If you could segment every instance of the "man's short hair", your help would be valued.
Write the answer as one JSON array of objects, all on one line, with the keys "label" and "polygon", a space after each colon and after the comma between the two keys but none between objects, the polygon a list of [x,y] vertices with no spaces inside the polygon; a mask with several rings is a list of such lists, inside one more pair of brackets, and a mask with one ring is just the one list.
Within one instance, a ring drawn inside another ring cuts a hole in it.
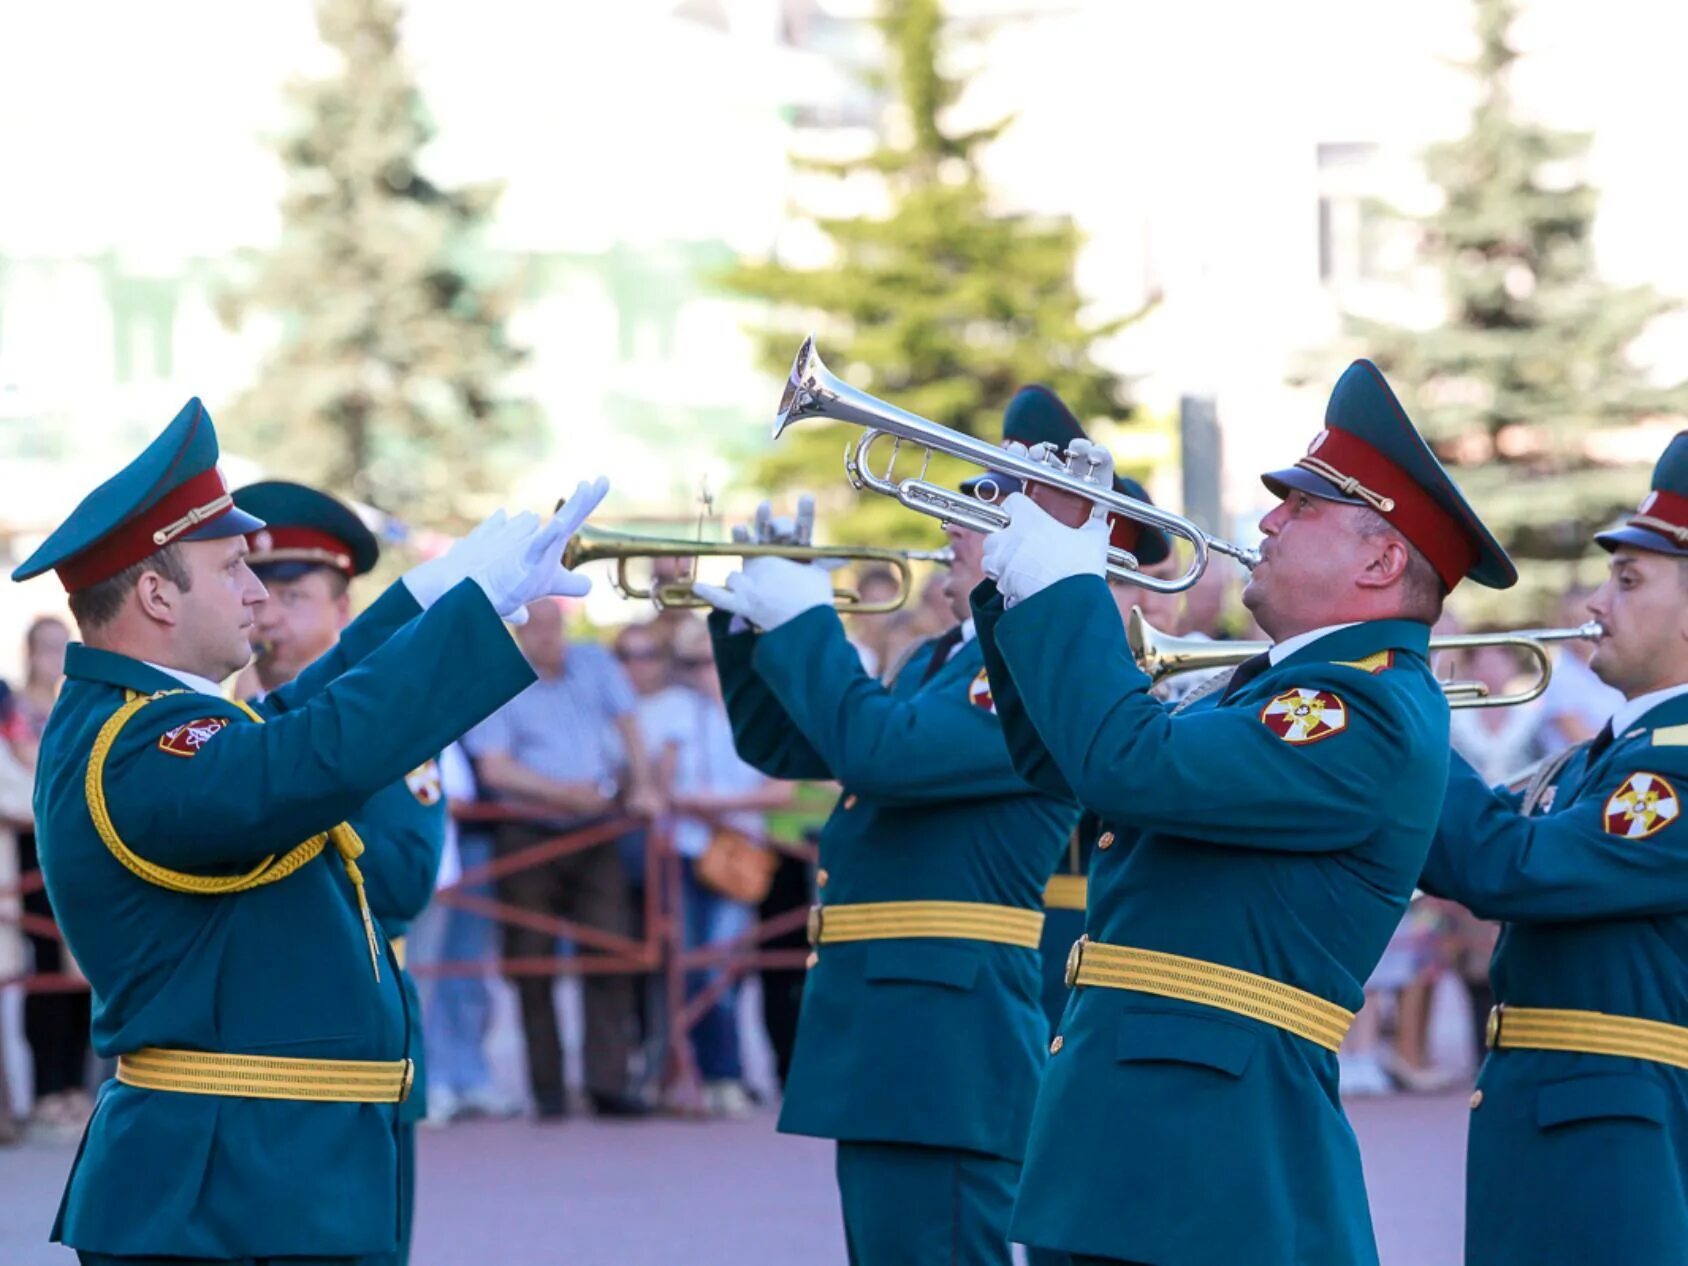
[{"label": "man's short hair", "polygon": [[149,571],[156,572],[184,591],[191,589],[191,574],[178,544],[172,543],[106,579],[69,595],[67,603],[84,637],[89,631],[101,628],[116,618],[128,596],[135,588],[142,575]]},{"label": "man's short hair", "polygon": [[1362,537],[1368,539],[1388,533],[1406,549],[1408,559],[1401,583],[1402,617],[1433,625],[1440,617],[1448,591],[1441,578],[1426,556],[1378,512],[1368,507],[1356,507],[1356,529]]}]

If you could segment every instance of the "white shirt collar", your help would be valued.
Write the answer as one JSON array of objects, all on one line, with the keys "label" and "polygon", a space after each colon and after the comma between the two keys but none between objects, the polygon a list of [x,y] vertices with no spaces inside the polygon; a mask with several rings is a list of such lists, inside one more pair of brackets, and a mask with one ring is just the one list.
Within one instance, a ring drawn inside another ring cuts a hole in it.
[{"label": "white shirt collar", "polygon": [[1275,666],[1285,658],[1315,641],[1337,631],[1355,626],[1358,622],[1347,622],[1306,631],[1276,643],[1268,649],[1269,663]]},{"label": "white shirt collar", "polygon": [[218,697],[222,697],[222,690],[219,684],[206,678],[188,672],[147,661],[143,661],[150,667],[175,679],[193,691]]},{"label": "white shirt collar", "polygon": [[1650,711],[1669,700],[1688,692],[1688,682],[1640,695],[1626,701],[1614,711],[1611,721],[1614,737],[1621,737]]}]

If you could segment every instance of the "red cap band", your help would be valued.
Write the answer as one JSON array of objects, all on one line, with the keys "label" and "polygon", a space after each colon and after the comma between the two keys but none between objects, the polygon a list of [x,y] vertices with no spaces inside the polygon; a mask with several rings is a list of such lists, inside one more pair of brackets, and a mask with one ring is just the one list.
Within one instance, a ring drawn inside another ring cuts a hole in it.
[{"label": "red cap band", "polygon": [[1110,515],[1110,544],[1114,547],[1135,554],[1141,534],[1142,525],[1135,520],[1123,515]]},{"label": "red cap band", "polygon": [[1634,518],[1629,520],[1629,525],[1656,532],[1671,537],[1679,547],[1688,546],[1688,498],[1666,490],[1654,489],[1641,503]]},{"label": "red cap band", "polygon": [[351,547],[347,543],[324,531],[308,527],[283,525],[264,528],[249,534],[247,539],[252,552],[247,561],[253,567],[272,562],[297,561],[312,562],[335,568],[350,577],[355,573]]},{"label": "red cap band", "polygon": [[220,471],[214,466],[185,481],[134,518],[128,520],[88,548],[54,568],[68,592],[74,593],[104,581],[146,558],[190,530],[224,515],[233,507]]},{"label": "red cap band", "polygon": [[1452,589],[1476,564],[1480,551],[1463,524],[1402,469],[1366,441],[1345,430],[1327,429],[1316,439],[1306,459],[1297,463],[1330,480],[1332,471],[1347,478],[1349,486],[1341,488],[1346,495],[1356,495],[1356,489],[1363,489],[1385,501],[1373,507],[1427,557],[1447,588]]}]

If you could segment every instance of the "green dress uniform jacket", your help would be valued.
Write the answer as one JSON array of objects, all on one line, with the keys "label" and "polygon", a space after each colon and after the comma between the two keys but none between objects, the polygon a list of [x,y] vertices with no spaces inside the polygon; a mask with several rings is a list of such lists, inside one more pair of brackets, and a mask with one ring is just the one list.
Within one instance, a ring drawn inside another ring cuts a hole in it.
[{"label": "green dress uniform jacket", "polygon": [[[1069,991],[1065,982],[1065,969],[1071,946],[1085,931],[1085,910],[1080,907],[1046,903],[1046,915],[1039,951],[1042,964],[1042,1004],[1053,1035],[1068,1002]],[[1086,878],[1095,853],[1097,840],[1105,828],[1097,814],[1084,812],[1069,838],[1052,878],[1052,891],[1065,883]]]},{"label": "green dress uniform jacket", "polygon": [[[383,934],[395,943],[408,935],[412,923],[423,912],[432,897],[444,847],[448,811],[437,757],[431,756],[400,780],[376,792],[352,820],[367,849],[359,863],[364,875],[368,902]],[[426,1115],[427,1089],[421,1001],[413,976],[401,966],[400,976],[408,1024],[408,1046],[415,1069],[411,1092],[400,1109],[400,1122],[414,1123]]]},{"label": "green dress uniform jacket", "polygon": [[[1448,765],[1448,708],[1425,660],[1429,627],[1406,621],[1367,622],[1331,632],[1172,716],[1131,658],[1105,581],[1069,577],[1007,611],[990,581],[972,595],[980,641],[1015,766],[1051,794],[1068,787],[1107,824],[1090,869],[1086,934],[1093,941],[1180,956],[1268,977],[1354,1012],[1365,982],[1406,907],[1433,832]],[[1355,1266],[1377,1262],[1357,1144],[1339,1102],[1336,1055],[1324,1045],[1235,1011],[1132,989],[1081,987],[1073,992],[1039,1093],[1011,1238],[1040,1248],[1166,1266]]]},{"label": "green dress uniform jacket", "polygon": [[[966,643],[928,676],[936,642],[918,649],[889,689],[866,674],[834,611],[816,608],[765,634],[729,632],[729,617],[718,613],[710,621],[729,716],[740,756],[773,778],[837,779],[844,790],[819,839],[823,905],[942,899],[1041,910],[1043,889],[1077,815],[1070,800],[1033,791],[1013,770],[989,699],[976,640]],[[846,1141],[928,1145],[1017,1160],[1022,1154],[1048,1031],[1039,1003],[1039,963],[1032,948],[961,939],[910,938],[822,944],[805,986],[794,1056],[779,1127],[781,1131]]]},{"label": "green dress uniform jacket", "polygon": [[[35,804],[45,880],[67,940],[91,985],[94,1046],[107,1058],[149,1048],[334,1060],[395,1061],[407,1055],[403,1003],[391,953],[383,953],[378,982],[362,920],[338,852],[331,846],[284,878],[226,896],[176,891],[141,878],[129,865],[163,867],[187,876],[237,876],[358,814],[365,803],[534,679],[482,591],[465,581],[424,614],[397,584],[346,631],[335,650],[260,703],[261,725],[222,697],[183,690],[175,678],[132,658],[79,645],[69,648],[66,683],[42,739]],[[142,1089],[114,1080],[104,1084],[68,1184],[53,1238],[91,1253],[219,1259],[362,1255],[392,1250],[397,1240],[396,1104],[296,1101]],[[100,837],[91,807],[90,762],[100,731],[128,700],[153,694],[104,752],[103,793],[109,820],[131,855],[128,864]],[[418,686],[450,681],[449,691]]]},{"label": "green dress uniform jacket", "polygon": [[[1520,794],[1490,787],[1456,755],[1439,827],[1421,883],[1426,890],[1459,901],[1479,917],[1505,922],[1490,968],[1503,1048],[1490,1051],[1472,1101],[1467,1172],[1467,1262],[1474,1266],[1559,1266],[1595,1262],[1656,1266],[1688,1262],[1688,1071],[1657,1059],[1505,1047],[1508,1007],[1582,1011],[1688,1026],[1688,834],[1678,793],[1688,789],[1688,699],[1678,695],[1656,705],[1599,753],[1580,747],[1525,805]],[[1661,1042],[1688,1059],[1688,1028]]]}]

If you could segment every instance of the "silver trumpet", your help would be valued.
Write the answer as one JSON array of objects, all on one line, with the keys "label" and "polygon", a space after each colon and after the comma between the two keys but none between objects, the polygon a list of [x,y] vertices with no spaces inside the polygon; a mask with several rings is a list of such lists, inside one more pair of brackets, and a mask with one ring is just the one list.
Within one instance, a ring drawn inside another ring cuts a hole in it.
[{"label": "silver trumpet", "polygon": [[[816,351],[812,334],[799,349],[772,428],[775,439],[793,422],[810,418],[845,422],[866,428],[846,449],[845,470],[853,486],[892,497],[911,510],[982,533],[995,532],[1009,525],[1010,517],[1001,507],[925,479],[933,452],[943,453],[997,473],[1015,476],[1026,484],[1042,484],[1091,502],[1105,510],[1163,530],[1190,543],[1194,555],[1186,572],[1170,580],[1144,574],[1132,553],[1110,546],[1108,576],[1157,592],[1178,592],[1192,587],[1207,567],[1210,553],[1224,554],[1251,569],[1260,562],[1258,552],[1211,536],[1188,519],[1115,491],[1105,471],[1094,461],[1069,463],[1053,445],[1040,444],[1023,456],[930,421],[853,388],[827,370]],[[919,446],[924,452],[919,475],[897,480],[895,464],[903,442]],[[874,473],[869,460],[874,443],[890,436],[893,448],[883,476]]]}]

